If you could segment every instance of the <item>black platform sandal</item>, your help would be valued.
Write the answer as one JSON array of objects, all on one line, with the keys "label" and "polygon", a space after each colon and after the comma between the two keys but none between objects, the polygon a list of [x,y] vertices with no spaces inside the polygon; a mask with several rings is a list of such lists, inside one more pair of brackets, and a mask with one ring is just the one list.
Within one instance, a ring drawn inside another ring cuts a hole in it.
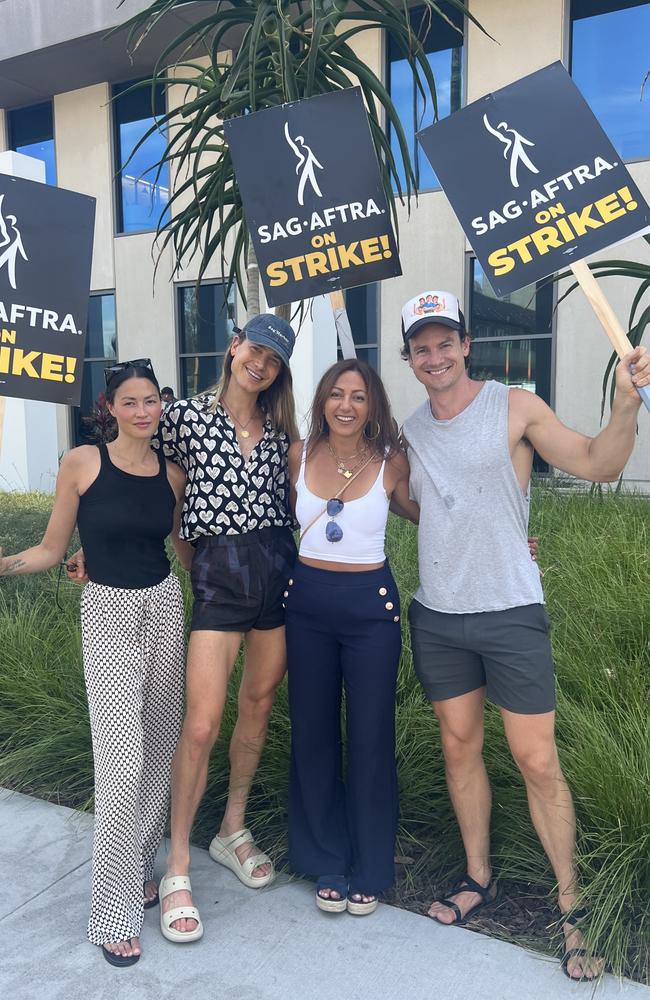
[{"label": "black platform sandal", "polygon": [[464,892],[473,892],[481,895],[481,901],[472,907],[463,915],[458,905],[448,897],[435,898],[433,902],[446,906],[452,910],[456,918],[450,924],[446,924],[435,916],[430,917],[438,923],[448,926],[464,925],[472,916],[485,907],[495,902],[497,895],[495,880],[491,879],[487,886],[482,886],[466,873],[453,885],[449,892],[449,897]]}]

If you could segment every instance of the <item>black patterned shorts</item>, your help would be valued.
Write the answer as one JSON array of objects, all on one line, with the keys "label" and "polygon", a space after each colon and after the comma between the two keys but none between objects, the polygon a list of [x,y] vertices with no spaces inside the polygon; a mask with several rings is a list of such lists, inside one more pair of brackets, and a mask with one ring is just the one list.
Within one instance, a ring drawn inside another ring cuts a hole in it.
[{"label": "black patterned shorts", "polygon": [[283,595],[296,560],[297,552],[291,529],[282,527],[270,527],[238,535],[219,535],[199,538],[191,567],[191,580],[194,597],[194,603],[191,630],[227,631],[246,632],[252,629],[269,630],[284,625]]}]

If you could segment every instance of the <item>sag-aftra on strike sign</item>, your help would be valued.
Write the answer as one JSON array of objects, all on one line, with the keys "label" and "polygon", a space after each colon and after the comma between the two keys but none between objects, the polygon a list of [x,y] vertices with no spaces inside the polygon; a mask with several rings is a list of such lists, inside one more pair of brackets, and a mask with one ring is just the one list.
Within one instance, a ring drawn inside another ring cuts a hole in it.
[{"label": "sag-aftra on strike sign", "polygon": [[39,400],[77,405],[80,399],[89,297],[95,210],[95,199],[35,182],[0,174],[0,396]]},{"label": "sag-aftra on strike sign", "polygon": [[278,305],[401,274],[397,246],[360,88],[352,88],[287,104],[229,120],[224,126],[268,304]]},{"label": "sag-aftra on strike sign", "polygon": [[449,117],[418,133],[418,138],[434,168],[471,245],[497,295],[505,295],[646,228],[650,223],[648,207],[609,139],[566,70],[557,62],[477,101]]}]

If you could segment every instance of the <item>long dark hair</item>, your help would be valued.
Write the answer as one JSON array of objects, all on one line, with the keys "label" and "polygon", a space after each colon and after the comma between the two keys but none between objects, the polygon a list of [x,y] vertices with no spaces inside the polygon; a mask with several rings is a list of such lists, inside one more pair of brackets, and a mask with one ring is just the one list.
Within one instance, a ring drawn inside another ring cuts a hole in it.
[{"label": "long dark hair", "polygon": [[[271,385],[258,394],[258,402],[265,415],[269,417],[275,433],[284,433],[290,442],[298,440],[299,436],[296,422],[292,375],[289,367],[281,362],[279,372]],[[207,390],[208,393],[215,393],[215,397],[209,408],[211,412],[215,411],[219,401],[227,390],[232,372],[232,356],[229,343],[224,359],[221,378],[216,385]],[[236,334],[240,342],[246,339],[242,331]]]},{"label": "long dark hair", "polygon": [[106,401],[113,406],[117,389],[126,381],[132,378],[137,378],[146,379],[154,385],[159,397],[160,395],[160,387],[156,376],[152,368],[143,366],[139,366],[129,365],[129,366],[117,372],[110,377],[104,393]]},{"label": "long dark hair", "polygon": [[378,374],[365,362],[358,359],[348,359],[337,362],[327,370],[321,378],[316,389],[310,413],[310,421],[307,439],[307,452],[311,452],[321,440],[326,440],[329,435],[329,430],[324,414],[325,404],[339,378],[347,372],[356,372],[361,376],[367,391],[369,412],[364,434],[365,439],[372,450],[379,458],[390,457],[401,450],[397,425],[392,415],[390,404],[384,385]]}]

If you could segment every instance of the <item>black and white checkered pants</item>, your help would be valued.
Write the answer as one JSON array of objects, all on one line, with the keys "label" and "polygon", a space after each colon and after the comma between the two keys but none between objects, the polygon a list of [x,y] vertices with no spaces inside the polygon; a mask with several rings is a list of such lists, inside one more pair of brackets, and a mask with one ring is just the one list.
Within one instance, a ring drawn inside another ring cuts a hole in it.
[{"label": "black and white checkered pants", "polygon": [[96,946],[139,936],[143,920],[143,883],[153,877],[154,859],[163,835],[168,810],[171,762],[182,724],[184,683],[184,609],[179,581],[172,573],[157,586],[141,589],[123,589],[90,583],[84,588],[81,604],[83,657],[90,716],[95,773],[95,815],[91,911],[87,938]]}]

